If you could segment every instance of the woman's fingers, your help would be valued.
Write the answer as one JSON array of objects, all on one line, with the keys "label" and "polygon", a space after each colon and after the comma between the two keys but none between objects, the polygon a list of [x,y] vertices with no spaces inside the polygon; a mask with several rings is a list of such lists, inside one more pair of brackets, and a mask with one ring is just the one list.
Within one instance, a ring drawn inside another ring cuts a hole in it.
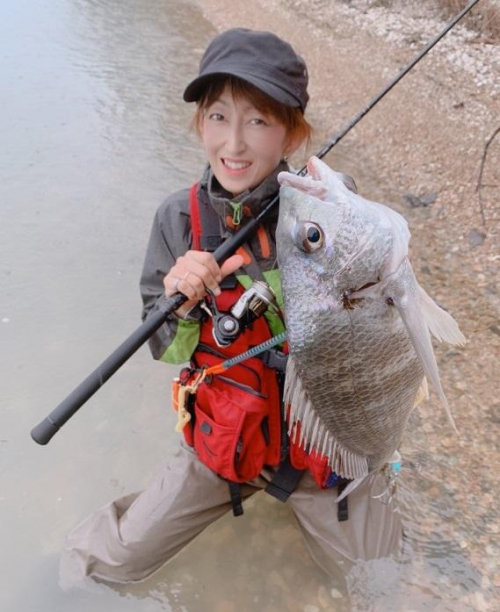
[{"label": "woman's fingers", "polygon": [[200,265],[207,269],[209,276],[214,279],[215,282],[218,283],[222,280],[221,271],[213,255],[210,253],[202,251],[188,251],[185,256],[190,262],[195,262]]},{"label": "woman's fingers", "polygon": [[188,297],[190,300],[199,301],[205,292],[205,287],[202,281],[195,276],[188,272],[182,279],[179,279],[174,283],[175,291],[179,291]]},{"label": "woman's fingers", "polygon": [[220,269],[222,274],[223,278],[233,273],[240,268],[244,264],[244,260],[242,256],[237,254],[232,256],[225,260]]},{"label": "woman's fingers", "polygon": [[200,252],[188,252],[184,258],[179,258],[178,263],[180,267],[186,269],[186,279],[191,283],[193,287],[202,291],[202,296],[205,292],[205,287],[212,291],[217,292],[219,284],[222,279],[221,272],[215,260],[211,254]]},{"label": "woman's fingers", "polygon": [[223,278],[237,270],[243,263],[243,258],[239,255],[235,255],[226,260],[221,269],[211,253],[199,251],[188,251],[185,255],[178,258],[175,264],[164,279],[165,293],[170,296],[178,291],[182,293],[192,301],[198,301],[203,298],[207,289],[211,290],[215,295],[219,295],[220,291],[219,285]]}]

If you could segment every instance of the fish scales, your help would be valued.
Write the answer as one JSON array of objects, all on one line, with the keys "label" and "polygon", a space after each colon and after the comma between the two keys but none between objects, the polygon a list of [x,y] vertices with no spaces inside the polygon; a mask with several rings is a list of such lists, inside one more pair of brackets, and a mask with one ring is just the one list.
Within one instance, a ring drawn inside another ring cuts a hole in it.
[{"label": "fish scales", "polygon": [[286,380],[285,399],[291,406],[289,421],[290,433],[300,423],[300,442],[306,448],[327,456],[332,469],[344,478],[359,479],[386,463],[398,447],[425,376],[432,381],[448,410],[430,341],[430,330],[442,340],[461,345],[465,340],[452,317],[436,305],[418,284],[408,260],[409,231],[405,220],[397,213],[381,204],[366,200],[352,190],[353,183],[315,158],[310,158],[307,178],[283,172],[278,177],[282,185],[277,241],[290,354]]},{"label": "fish scales", "polygon": [[[340,312],[333,322],[329,308],[316,313],[315,324],[309,325],[311,313],[307,305],[310,301],[302,298],[295,292],[296,284],[289,288],[286,283],[286,272],[282,270],[286,312],[290,301],[294,310],[293,324],[287,320],[289,341],[298,376],[309,397],[313,397],[327,431],[337,432],[336,438],[343,446],[357,455],[370,456],[376,462],[378,453],[391,454],[390,448],[398,445],[416,394],[423,377],[423,371],[405,332],[399,325],[392,325],[392,334],[384,330],[384,320],[379,321],[371,308]],[[296,311],[299,302],[307,306],[300,312]],[[408,409],[401,411],[401,398]],[[304,337],[304,330],[309,330],[308,338]],[[387,402],[388,398],[394,398],[393,402]]]}]

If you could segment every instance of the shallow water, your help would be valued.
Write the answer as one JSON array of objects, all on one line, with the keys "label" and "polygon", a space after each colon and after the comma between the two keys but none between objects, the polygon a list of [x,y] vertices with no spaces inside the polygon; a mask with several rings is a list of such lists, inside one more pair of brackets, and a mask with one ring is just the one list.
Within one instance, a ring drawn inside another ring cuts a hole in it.
[{"label": "shallow water", "polygon": [[[342,587],[323,575],[310,560],[287,507],[259,493],[249,504],[242,519],[221,519],[150,579],[139,585],[63,593],[57,585],[59,556],[65,534],[95,508],[120,495],[140,488],[177,443],[169,403],[169,379],[177,369],[153,362],[145,346],[101,389],[45,448],[35,445],[28,431],[45,416],[138,325],[140,308],[137,284],[153,213],[165,195],[197,179],[204,160],[194,137],[187,132],[192,109],[180,101],[184,84],[195,72],[198,58],[214,31],[194,4],[123,0],[20,0],[0,5],[1,150],[0,255],[1,292],[0,323],[2,386],[0,445],[2,563],[0,609],[10,612],[79,611],[217,611],[348,610]],[[420,412],[411,420],[399,497],[408,536],[402,570],[387,561],[360,565],[352,579],[355,609],[466,611],[483,608],[491,596],[491,580],[474,569],[468,550],[470,541],[487,535],[498,523],[498,509],[476,513],[448,482],[457,480],[457,466],[453,454],[432,455]],[[339,149],[336,161],[374,195],[381,192],[379,186]]]},{"label": "shallow water", "polygon": [[[192,109],[181,101],[184,80],[195,73],[200,52],[214,31],[190,3],[75,0],[0,3],[0,104],[1,164],[0,245],[1,295],[0,318],[2,389],[0,449],[2,560],[0,610],[84,610],[165,609],[153,601],[128,606],[111,591],[90,602],[87,595],[62,593],[57,586],[57,563],[64,535],[91,510],[123,492],[137,489],[177,443],[170,421],[168,381],[174,370],[153,362],[145,346],[64,428],[46,448],[35,445],[28,436],[31,428],[45,416],[139,324],[141,304],[137,285],[154,211],[167,194],[196,180],[205,162],[194,137],[187,132]],[[198,24],[194,38],[191,23]]]}]

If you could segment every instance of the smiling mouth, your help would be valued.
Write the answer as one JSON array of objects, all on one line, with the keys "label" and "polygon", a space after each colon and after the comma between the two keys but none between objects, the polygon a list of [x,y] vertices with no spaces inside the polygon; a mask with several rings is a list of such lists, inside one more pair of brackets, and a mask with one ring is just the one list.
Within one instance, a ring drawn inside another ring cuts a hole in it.
[{"label": "smiling mouth", "polygon": [[244,170],[249,167],[250,167],[251,163],[252,162],[243,162],[231,160],[223,158],[221,158],[223,165],[228,169],[234,171],[239,171]]}]

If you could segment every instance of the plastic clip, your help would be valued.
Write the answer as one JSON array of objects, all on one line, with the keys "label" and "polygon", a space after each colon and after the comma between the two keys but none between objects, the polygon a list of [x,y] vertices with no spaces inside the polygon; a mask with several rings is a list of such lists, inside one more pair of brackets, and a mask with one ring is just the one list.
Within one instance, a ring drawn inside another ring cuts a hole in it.
[{"label": "plastic clip", "polygon": [[177,413],[178,419],[175,427],[175,431],[180,433],[191,419],[191,415],[188,409],[188,401],[190,395],[195,395],[199,386],[205,378],[206,374],[206,370],[204,367],[198,374],[194,380],[189,384],[183,384],[179,378],[174,378],[172,385],[172,404],[174,409]]}]

